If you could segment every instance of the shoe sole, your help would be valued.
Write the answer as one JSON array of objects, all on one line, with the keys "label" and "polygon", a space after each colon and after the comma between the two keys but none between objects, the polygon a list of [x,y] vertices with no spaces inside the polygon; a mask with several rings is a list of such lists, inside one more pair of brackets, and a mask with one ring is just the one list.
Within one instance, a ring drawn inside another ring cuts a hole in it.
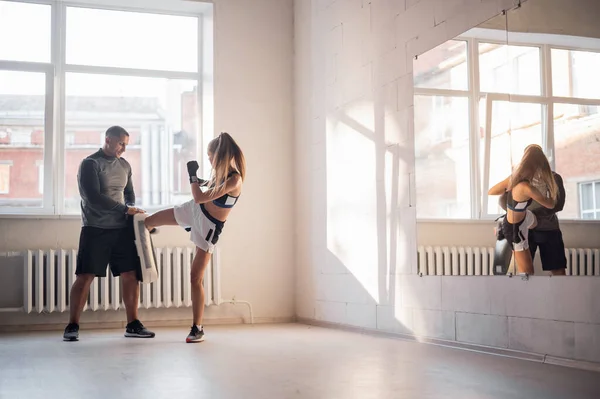
[{"label": "shoe sole", "polygon": [[138,338],[154,338],[154,335],[140,335],[132,333],[125,333],[124,335],[125,337]]},{"label": "shoe sole", "polygon": [[186,343],[197,343],[202,342],[206,339],[203,337],[199,339],[192,339],[186,338]]},{"label": "shoe sole", "polygon": [[73,338],[69,338],[63,337],[63,341],[70,342],[77,341],[80,339],[77,337]]}]

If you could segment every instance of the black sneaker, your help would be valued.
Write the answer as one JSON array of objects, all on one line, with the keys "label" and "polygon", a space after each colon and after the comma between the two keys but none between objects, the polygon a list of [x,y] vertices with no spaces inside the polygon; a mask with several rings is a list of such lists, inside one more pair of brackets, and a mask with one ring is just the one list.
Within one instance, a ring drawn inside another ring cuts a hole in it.
[{"label": "black sneaker", "polygon": [[79,337],[79,325],[76,323],[69,323],[66,327],[64,332],[63,339],[65,341],[78,341]]},{"label": "black sneaker", "polygon": [[148,338],[153,338],[155,335],[155,333],[147,330],[139,320],[135,320],[127,324],[126,328],[125,337]]},{"label": "black sneaker", "polygon": [[204,333],[203,328],[199,329],[196,325],[193,325],[189,334],[186,339],[186,343],[189,343],[200,342],[204,341]]}]

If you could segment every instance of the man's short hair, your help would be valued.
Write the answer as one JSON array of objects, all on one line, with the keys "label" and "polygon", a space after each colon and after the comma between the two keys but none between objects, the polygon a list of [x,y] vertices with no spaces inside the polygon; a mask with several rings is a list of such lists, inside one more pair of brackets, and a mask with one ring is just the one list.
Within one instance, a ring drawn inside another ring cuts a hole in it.
[{"label": "man's short hair", "polygon": [[119,126],[110,126],[106,131],[105,136],[107,137],[111,137],[120,138],[122,135],[129,136],[129,134],[123,127]]}]

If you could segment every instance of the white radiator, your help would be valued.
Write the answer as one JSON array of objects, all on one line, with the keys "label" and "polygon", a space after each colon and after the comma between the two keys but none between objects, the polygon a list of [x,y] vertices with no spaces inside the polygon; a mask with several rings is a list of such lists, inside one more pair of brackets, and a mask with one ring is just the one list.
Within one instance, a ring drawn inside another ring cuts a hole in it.
[{"label": "white radiator", "polygon": [[596,248],[594,249],[588,248],[565,248],[565,254],[567,261],[567,268],[566,273],[567,275],[582,276],[600,276],[600,249]]},{"label": "white radiator", "polygon": [[493,264],[494,248],[490,247],[476,247],[420,246],[418,248],[418,269],[420,274],[425,275],[437,275],[441,276],[460,275],[493,275]]},{"label": "white radiator", "polygon": [[[493,266],[494,248],[488,247],[424,246],[418,246],[418,270],[421,275],[438,275],[442,276],[459,275],[493,275]],[[584,248],[565,248],[565,254],[567,261],[567,275],[580,276],[600,276],[600,249]]]},{"label": "white radiator", "polygon": [[[75,277],[75,273],[77,250],[61,250],[29,250],[24,252],[24,309],[26,313],[64,312],[69,310],[68,304],[70,289]],[[157,262],[160,266],[159,273],[159,280],[150,284],[140,284],[140,308],[160,308],[191,307],[190,273],[194,252],[194,247],[175,247],[173,248],[155,248]],[[112,276],[107,268],[107,278],[94,279],[84,310],[116,310],[124,307],[119,279]],[[218,270],[218,251],[216,247],[204,277],[206,305],[218,304],[220,281]]]}]

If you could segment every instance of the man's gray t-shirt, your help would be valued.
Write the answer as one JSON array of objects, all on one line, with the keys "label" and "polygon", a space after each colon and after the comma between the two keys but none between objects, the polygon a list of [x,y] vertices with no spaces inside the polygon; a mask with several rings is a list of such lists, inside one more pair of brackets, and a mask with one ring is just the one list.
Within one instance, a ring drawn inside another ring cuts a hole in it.
[{"label": "man's gray t-shirt", "polygon": [[[545,208],[534,200],[529,208],[536,217],[537,221],[537,226],[533,229],[536,231],[547,231],[560,230],[559,221],[556,213],[562,211],[564,207],[566,198],[566,193],[563,182],[562,176],[556,172],[552,172],[558,187],[558,196],[554,209]],[[547,188],[544,186],[536,187],[542,194],[546,195]]]},{"label": "man's gray t-shirt", "polygon": [[135,205],[135,196],[133,188],[131,166],[125,159],[109,156],[101,149],[83,160],[80,165],[78,173],[78,182],[81,199],[82,222],[83,226],[87,226],[110,229],[127,227],[127,205]]}]

